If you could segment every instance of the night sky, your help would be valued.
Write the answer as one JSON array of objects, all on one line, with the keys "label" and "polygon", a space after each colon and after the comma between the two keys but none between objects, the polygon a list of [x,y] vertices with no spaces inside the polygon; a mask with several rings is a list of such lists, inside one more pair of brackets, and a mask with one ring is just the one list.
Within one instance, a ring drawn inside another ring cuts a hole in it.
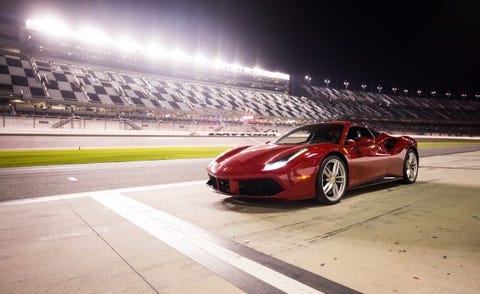
[{"label": "night sky", "polygon": [[311,74],[314,84],[328,77],[340,86],[347,79],[357,90],[362,82],[366,82],[372,91],[380,83],[386,90],[396,85],[399,89],[408,88],[411,92],[421,88],[424,92],[436,91],[441,94],[446,90],[459,93],[464,92],[472,96],[480,93],[480,1],[266,1],[205,1],[201,0],[157,1],[97,1],[13,1],[2,8],[1,16],[4,22],[23,22],[25,18],[51,11],[74,24],[87,22],[102,27],[111,35],[115,36],[126,32],[141,42],[148,42],[153,38],[157,39],[168,49],[181,48],[192,55],[199,53],[212,59],[219,57],[228,62],[237,62],[246,66],[259,66],[266,69],[300,75]]}]

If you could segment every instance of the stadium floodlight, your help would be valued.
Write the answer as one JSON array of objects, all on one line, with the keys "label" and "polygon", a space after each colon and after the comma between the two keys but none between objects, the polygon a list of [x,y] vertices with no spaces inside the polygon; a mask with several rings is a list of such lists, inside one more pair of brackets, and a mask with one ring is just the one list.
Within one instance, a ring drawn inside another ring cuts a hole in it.
[{"label": "stadium floodlight", "polygon": [[142,46],[138,44],[133,40],[127,36],[122,36],[118,41],[114,42],[115,45],[117,49],[123,52],[132,53],[138,51],[142,51]]},{"label": "stadium floodlight", "polygon": [[367,89],[367,85],[366,84],[362,84],[361,87],[364,92],[365,90],[366,87]]},{"label": "stadium floodlight", "polygon": [[98,46],[102,46],[112,42],[112,41],[108,35],[104,32],[94,27],[90,26],[83,26],[74,36],[74,38],[82,42],[84,42],[90,45]]},{"label": "stadium floodlight", "polygon": [[422,92],[421,90],[417,90],[417,93],[419,97],[420,97],[420,96]]},{"label": "stadium floodlight", "polygon": [[192,60],[189,56],[180,49],[176,48],[170,55],[170,59],[174,62],[178,63],[183,62],[188,62]]},{"label": "stadium floodlight", "polygon": [[252,73],[255,75],[259,75],[271,78],[287,79],[287,80],[289,79],[289,75],[277,72],[272,72],[262,69],[258,67],[254,67]]},{"label": "stadium floodlight", "polygon": [[[39,18],[31,18],[27,19],[25,25],[28,30],[33,30],[50,35],[63,37],[85,43],[89,45],[97,47],[103,45],[108,45],[116,48],[120,56],[124,58],[131,58],[138,59],[142,55],[153,59],[164,58],[174,63],[189,63],[206,65],[225,70],[241,72],[248,74],[257,75],[276,79],[289,80],[290,76],[284,73],[268,71],[263,69],[246,67],[236,64],[228,64],[221,61],[214,61],[208,60],[202,57],[193,57],[178,49],[171,52],[166,51],[158,46],[144,46],[130,38],[125,36],[119,39],[112,38],[100,30],[90,26],[86,26],[77,31],[73,31],[64,23],[57,18],[50,16]],[[78,50],[91,52],[92,48],[96,53],[95,48],[76,44],[72,45]],[[112,55],[114,53],[103,51],[97,51],[104,54]],[[44,49],[40,48],[41,52]]]},{"label": "stadium floodlight", "polygon": [[279,72],[269,72],[270,76],[273,78],[285,80],[289,80],[290,76],[287,74]]},{"label": "stadium floodlight", "polygon": [[381,85],[379,85],[378,84],[377,89],[380,94],[383,88]]},{"label": "stadium floodlight", "polygon": [[38,31],[47,34],[51,36],[60,37],[72,37],[72,32],[64,22],[60,19],[54,16],[44,16],[46,17],[39,18],[27,19],[26,23],[26,27],[29,29]]},{"label": "stadium floodlight", "polygon": [[201,54],[197,54],[194,59],[194,62],[196,65],[205,66],[209,64],[214,64],[211,61]]},{"label": "stadium floodlight", "polygon": [[409,91],[408,89],[404,89],[403,91],[405,96],[407,96]]},{"label": "stadium floodlight", "polygon": [[436,92],[437,91],[431,91],[431,94],[433,98],[435,98]]},{"label": "stadium floodlight", "polygon": [[155,42],[151,42],[145,49],[145,55],[149,58],[155,61],[155,60],[168,58],[169,57],[169,53],[159,45]]},{"label": "stadium floodlight", "polygon": [[232,69],[236,71],[239,71],[243,69],[243,66],[240,64],[236,62],[233,64],[232,65]]},{"label": "stadium floodlight", "polygon": [[252,73],[255,75],[263,75],[261,74],[265,71],[264,70],[256,66],[255,68],[254,66]]},{"label": "stadium floodlight", "polygon": [[213,63],[211,63],[214,68],[217,69],[228,69],[232,71],[241,71],[243,67],[237,64],[231,65],[230,65],[226,63],[219,57],[217,57]]},{"label": "stadium floodlight", "polygon": [[324,81],[324,84],[325,82],[327,89],[328,87],[328,86],[330,83],[331,82],[330,79],[326,78]]},{"label": "stadium floodlight", "polygon": [[450,98],[451,94],[450,92],[446,92],[445,95],[447,98],[448,100]]},{"label": "stadium floodlight", "polygon": [[461,97],[465,99],[467,96],[467,94],[463,93],[462,92]]},{"label": "stadium floodlight", "polygon": [[393,90],[394,95],[396,95],[396,91],[399,89],[396,87],[392,87],[392,92]]},{"label": "stadium floodlight", "polygon": [[345,90],[346,88],[347,90],[350,83],[348,81],[344,81],[343,85],[345,86]]}]

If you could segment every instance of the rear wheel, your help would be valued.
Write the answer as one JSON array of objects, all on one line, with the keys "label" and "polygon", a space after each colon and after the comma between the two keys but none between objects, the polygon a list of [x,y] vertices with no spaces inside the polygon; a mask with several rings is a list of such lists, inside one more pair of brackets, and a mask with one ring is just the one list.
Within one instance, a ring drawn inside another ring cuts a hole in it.
[{"label": "rear wheel", "polygon": [[418,174],[418,157],[416,153],[413,149],[409,149],[405,157],[403,171],[403,182],[407,184],[410,184],[415,182]]},{"label": "rear wheel", "polygon": [[340,201],[344,194],[346,189],[347,183],[347,170],[345,164],[341,158],[334,155],[332,155],[325,158],[322,163],[319,170],[317,177],[316,200],[321,203],[326,204],[334,204]]}]

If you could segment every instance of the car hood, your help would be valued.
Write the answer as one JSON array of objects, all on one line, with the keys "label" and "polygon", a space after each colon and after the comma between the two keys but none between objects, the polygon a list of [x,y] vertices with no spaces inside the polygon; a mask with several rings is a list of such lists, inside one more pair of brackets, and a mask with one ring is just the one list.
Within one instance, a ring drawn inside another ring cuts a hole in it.
[{"label": "car hood", "polygon": [[267,163],[291,154],[297,152],[305,147],[302,145],[282,145],[266,144],[268,145],[252,146],[247,148],[225,159],[221,164],[232,166],[253,164],[252,165],[263,165]]},{"label": "car hood", "polygon": [[254,174],[262,171],[267,163],[274,161],[293,154],[305,148],[308,145],[284,145],[266,144],[268,145],[251,146],[240,151],[232,155],[216,160],[209,165],[209,172],[211,172],[218,176],[228,176]]}]

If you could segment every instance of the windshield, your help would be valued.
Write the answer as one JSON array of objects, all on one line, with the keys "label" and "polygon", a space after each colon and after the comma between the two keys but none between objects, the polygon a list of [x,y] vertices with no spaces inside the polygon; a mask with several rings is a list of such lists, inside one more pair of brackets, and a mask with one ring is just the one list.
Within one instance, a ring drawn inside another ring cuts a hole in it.
[{"label": "windshield", "polygon": [[273,142],[275,144],[308,144],[325,143],[329,143],[338,144],[344,128],[343,125],[337,124],[321,124],[319,125],[309,125],[300,127],[290,131]]}]

